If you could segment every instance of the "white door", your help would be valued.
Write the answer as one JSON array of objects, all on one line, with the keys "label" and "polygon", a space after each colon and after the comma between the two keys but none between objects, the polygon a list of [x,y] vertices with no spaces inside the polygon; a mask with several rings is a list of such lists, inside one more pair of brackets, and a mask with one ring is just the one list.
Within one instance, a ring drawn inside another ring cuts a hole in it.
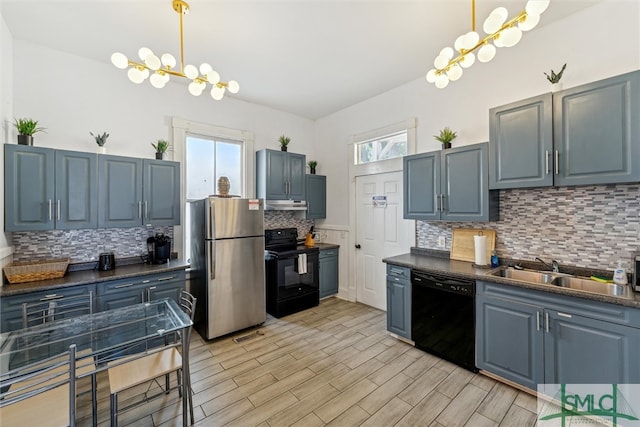
[{"label": "white door", "polygon": [[[409,252],[415,241],[415,224],[413,220],[403,220],[403,181],[402,172],[387,173],[356,177],[356,297],[357,301],[386,311],[386,265],[381,261],[384,258]],[[375,207],[373,200],[375,196],[386,196],[386,206],[382,203]]]}]

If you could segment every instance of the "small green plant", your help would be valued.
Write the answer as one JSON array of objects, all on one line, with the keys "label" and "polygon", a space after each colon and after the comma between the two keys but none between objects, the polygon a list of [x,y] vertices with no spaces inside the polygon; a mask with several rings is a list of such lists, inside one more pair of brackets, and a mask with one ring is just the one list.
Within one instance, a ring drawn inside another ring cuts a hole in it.
[{"label": "small green plant", "polygon": [[96,135],[95,135],[91,132],[90,131],[90,135],[94,137],[98,146],[103,147],[105,144],[109,136],[109,134],[105,132],[101,135],[100,134]]},{"label": "small green plant", "polygon": [[25,118],[17,119],[13,118],[15,119],[14,125],[20,135],[28,135],[32,136],[34,134],[38,132],[44,132],[45,128],[41,127],[38,127],[38,121],[33,120],[29,118]]},{"label": "small green plant", "polygon": [[448,127],[445,127],[445,128],[441,130],[439,135],[434,135],[435,139],[443,144],[447,144],[449,143],[457,137],[457,133],[452,130]]},{"label": "small green plant", "polygon": [[314,169],[316,168],[318,163],[316,162],[318,161],[312,160],[307,163],[310,169]]},{"label": "small green plant", "polygon": [[160,139],[155,143],[151,143],[151,144],[158,154],[159,153],[164,153],[168,150],[169,146],[169,142],[165,140]]},{"label": "small green plant", "polygon": [[287,146],[290,142],[290,138],[284,135],[281,135],[279,138],[279,142],[282,148],[283,147],[287,147]]},{"label": "small green plant", "polygon": [[562,67],[559,73],[555,73],[552,69],[550,74],[544,73],[550,83],[554,84],[559,82],[562,76],[567,64],[565,63]]}]

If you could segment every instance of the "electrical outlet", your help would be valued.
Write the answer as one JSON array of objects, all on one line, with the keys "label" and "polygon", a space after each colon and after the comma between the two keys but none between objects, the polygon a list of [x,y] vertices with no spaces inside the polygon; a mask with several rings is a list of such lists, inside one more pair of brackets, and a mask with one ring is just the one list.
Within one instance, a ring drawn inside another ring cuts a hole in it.
[{"label": "electrical outlet", "polygon": [[444,248],[446,245],[446,240],[445,236],[439,236],[438,239],[438,247],[440,248]]}]

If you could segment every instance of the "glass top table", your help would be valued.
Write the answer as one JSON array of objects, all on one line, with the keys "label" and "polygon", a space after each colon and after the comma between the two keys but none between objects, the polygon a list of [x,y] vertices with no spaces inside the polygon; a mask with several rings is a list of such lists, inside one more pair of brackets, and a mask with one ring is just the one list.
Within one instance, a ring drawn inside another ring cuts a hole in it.
[{"label": "glass top table", "polygon": [[[76,344],[78,354],[85,358],[91,357],[96,365],[102,365],[106,370],[106,362],[122,355],[143,351],[148,342],[188,328],[193,324],[190,318],[172,298],[158,300],[51,322],[0,334],[0,357],[2,370],[14,369],[52,357],[67,350],[71,344]],[[184,339],[182,343],[183,361],[183,368],[188,367],[188,344]],[[183,392],[183,424],[186,425],[186,400]],[[186,375],[189,369],[183,369],[184,380],[183,384],[190,384]],[[163,345],[163,341],[157,345]]]}]

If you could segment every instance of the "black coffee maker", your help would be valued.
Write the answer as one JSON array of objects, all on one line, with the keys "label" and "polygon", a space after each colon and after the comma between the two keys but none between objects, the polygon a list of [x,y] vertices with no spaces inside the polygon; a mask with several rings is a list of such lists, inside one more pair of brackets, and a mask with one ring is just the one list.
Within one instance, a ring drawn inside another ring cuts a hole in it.
[{"label": "black coffee maker", "polygon": [[162,264],[168,262],[170,257],[171,249],[171,238],[168,236],[166,236],[162,233],[156,233],[156,235],[148,238],[147,240],[148,256],[148,262],[154,264]]}]

